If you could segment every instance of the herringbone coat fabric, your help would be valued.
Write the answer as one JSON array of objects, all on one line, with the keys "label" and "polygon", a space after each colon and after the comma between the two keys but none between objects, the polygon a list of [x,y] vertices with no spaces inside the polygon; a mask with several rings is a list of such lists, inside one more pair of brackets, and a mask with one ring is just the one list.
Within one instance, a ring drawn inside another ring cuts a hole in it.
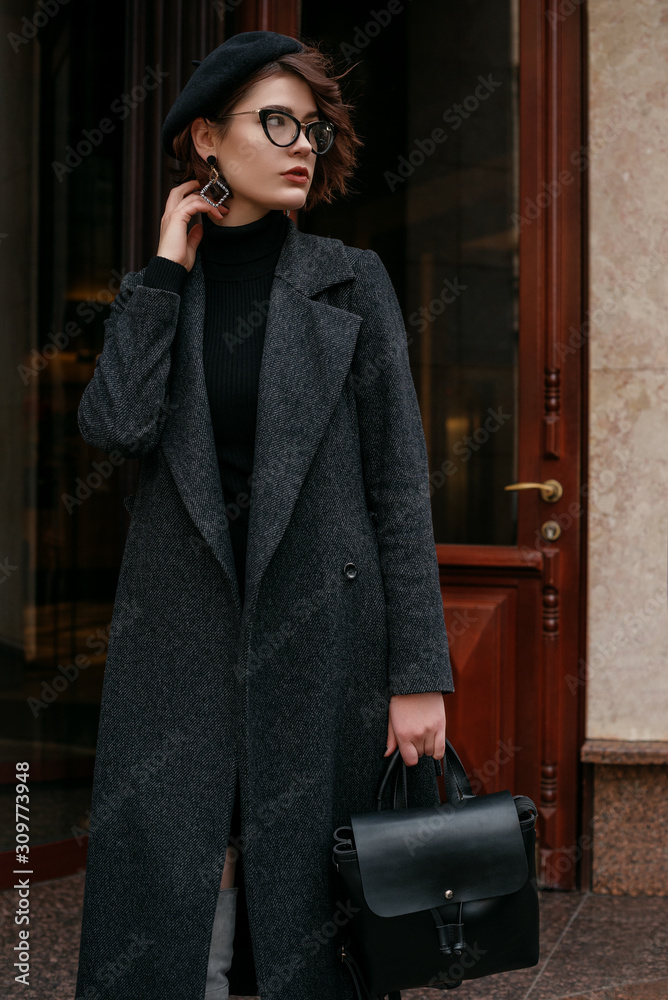
[{"label": "herringbone coat fabric", "polygon": [[[395,693],[454,691],[432,526],[425,438],[409,366],[405,326],[388,273],[376,252],[348,247],[339,240],[303,233],[290,223],[271,286],[259,383],[255,460],[252,477],[245,602],[241,611],[202,364],[205,291],[199,250],[181,294],[142,285],[143,270],[126,274],[105,325],[104,346],[78,408],[82,438],[107,453],[142,457],[137,491],[126,503],[131,512],[108,642],[94,778],[76,1000],[200,1000],[204,997],[209,944],[228,840],[236,776],[240,781],[241,837],[237,874],[243,873],[229,992],[272,1000],[352,1000],[352,987],[336,953],[335,930],[346,922],[346,901],[338,898],[331,852],[333,831],[355,812],[374,810],[376,788],[384,771],[389,699]],[[424,755],[408,772],[410,805],[439,803],[434,760]]]}]

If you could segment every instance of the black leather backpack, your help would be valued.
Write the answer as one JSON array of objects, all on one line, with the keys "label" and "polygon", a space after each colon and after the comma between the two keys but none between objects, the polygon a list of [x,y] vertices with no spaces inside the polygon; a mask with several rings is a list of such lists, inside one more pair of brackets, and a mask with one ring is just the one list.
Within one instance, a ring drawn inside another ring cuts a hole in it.
[{"label": "black leather backpack", "polygon": [[[445,780],[448,801],[433,807],[409,808],[407,770],[397,748],[378,787],[376,812],[352,814],[350,824],[334,831],[332,860],[337,868],[340,892],[350,903],[351,918],[339,931],[339,955],[352,975],[357,1000],[401,1000],[401,989],[423,988],[452,989],[466,980],[536,965],[539,959],[539,914],[534,855],[537,808],[531,799],[507,790],[474,796],[465,770],[451,743],[446,739]],[[382,809],[382,795],[397,761],[393,809]]]}]

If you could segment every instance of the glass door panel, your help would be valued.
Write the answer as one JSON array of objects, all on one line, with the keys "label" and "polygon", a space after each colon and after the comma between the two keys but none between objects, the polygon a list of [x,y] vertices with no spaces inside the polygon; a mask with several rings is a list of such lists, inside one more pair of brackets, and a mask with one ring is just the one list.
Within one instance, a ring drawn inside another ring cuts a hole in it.
[{"label": "glass door panel", "polygon": [[356,105],[356,125],[365,143],[351,198],[300,218],[302,228],[376,251],[386,264],[399,297],[406,324],[413,377],[419,397],[429,456],[435,542],[510,545],[517,543],[517,497],[502,488],[517,479],[518,232],[513,223],[518,203],[518,22],[516,0],[404,4],[398,13],[374,19],[360,2],[344,2],[332,10],[307,0],[302,4],[302,31],[306,39],[321,40],[342,66],[355,66],[343,80],[344,96]]},{"label": "glass door panel", "polygon": [[[129,462],[118,468],[81,439],[77,421],[77,408],[103,342],[103,325],[123,272],[121,253],[123,121],[141,102],[124,95],[124,4],[110,18],[105,7],[74,0],[47,21],[12,62],[14,77],[4,91],[21,124],[15,135],[21,149],[14,168],[3,176],[7,234],[2,247],[15,270],[13,286],[3,282],[8,314],[3,345],[8,363],[0,367],[3,383],[2,432],[4,456],[0,554],[7,557],[0,616],[0,726],[1,796],[12,797],[16,761],[30,764],[31,845],[39,845],[86,832],[108,632],[127,523],[122,501]],[[16,838],[8,807],[0,834],[0,850],[8,850]],[[26,199],[17,183],[17,173],[26,171],[30,178]]]}]

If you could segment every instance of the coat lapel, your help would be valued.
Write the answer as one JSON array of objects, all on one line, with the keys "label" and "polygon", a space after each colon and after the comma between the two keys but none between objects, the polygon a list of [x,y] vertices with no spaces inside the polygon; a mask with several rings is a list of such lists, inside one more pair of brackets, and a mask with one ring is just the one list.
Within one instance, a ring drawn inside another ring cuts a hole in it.
[{"label": "coat lapel", "polygon": [[[312,297],[324,289],[355,277],[341,243],[303,233],[290,221],[277,266],[270,296],[259,378],[256,434],[249,517],[245,605],[250,608],[257,594],[262,577],[286,529],[302,485],[339,396],[353,357],[361,317]],[[172,357],[170,402],[172,407],[160,442],[178,489],[194,523],[221,566],[238,597],[238,586],[219,472],[203,365],[203,335],[205,308],[204,278],[198,249],[194,265],[184,284]]]}]

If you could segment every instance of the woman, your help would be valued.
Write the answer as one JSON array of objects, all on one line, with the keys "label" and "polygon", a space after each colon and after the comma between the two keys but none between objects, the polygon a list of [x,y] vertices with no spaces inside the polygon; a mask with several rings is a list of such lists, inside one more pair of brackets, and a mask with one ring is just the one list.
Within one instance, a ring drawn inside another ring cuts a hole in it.
[{"label": "woman", "polygon": [[162,147],[185,165],[167,200],[156,255],[143,270],[126,274],[106,325],[104,347],[78,408],[83,439],[113,456],[142,458],[137,493],[126,501],[131,513],[109,638],[96,758],[76,1000],[190,1000],[260,994],[264,1000],[352,1000],[352,988],[338,957],[334,930],[345,922],[345,900],[338,900],[331,856],[332,831],[354,812],[374,809],[378,780],[397,745],[409,769],[409,804],[438,804],[435,763],[445,752],[444,694],[453,690],[432,528],[425,440],[408,362],[405,328],[390,278],[376,253],[300,232],[285,213],[345,194],[359,144],[326,56],[292,38],[266,31],[230,37],[199,65],[164,121]]}]

